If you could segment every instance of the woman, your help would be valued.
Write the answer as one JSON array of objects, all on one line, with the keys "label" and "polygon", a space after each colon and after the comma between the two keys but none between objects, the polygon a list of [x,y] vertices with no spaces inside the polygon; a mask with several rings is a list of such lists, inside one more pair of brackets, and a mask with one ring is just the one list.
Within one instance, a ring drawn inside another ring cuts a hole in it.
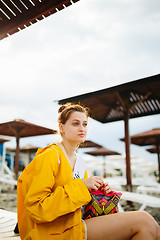
[{"label": "woman", "polygon": [[59,124],[59,129],[62,139],[60,143],[51,145],[38,151],[34,159],[26,168],[18,179],[17,195],[18,223],[21,239],[29,240],[80,240],[84,239],[93,240],[107,240],[112,239],[127,240],[131,239],[160,240],[160,228],[154,219],[147,212],[134,212],[120,213],[102,216],[82,221],[81,207],[86,204],[91,200],[89,189],[97,190],[102,187],[105,192],[110,192],[111,190],[108,184],[104,183],[101,177],[93,176],[88,179],[83,160],[74,151],[80,143],[84,142],[87,134],[88,114],[87,110],[81,106],[68,104],[60,107],[58,120]]}]

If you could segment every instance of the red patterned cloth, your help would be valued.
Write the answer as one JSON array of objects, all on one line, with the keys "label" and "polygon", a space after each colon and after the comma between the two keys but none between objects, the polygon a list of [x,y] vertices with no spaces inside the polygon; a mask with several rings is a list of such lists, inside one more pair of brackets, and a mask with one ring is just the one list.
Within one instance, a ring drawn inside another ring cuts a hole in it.
[{"label": "red patterned cloth", "polygon": [[84,220],[90,218],[98,216],[110,214],[117,213],[118,211],[118,203],[122,194],[121,192],[115,192],[105,193],[105,192],[100,190],[94,191],[90,190],[90,192],[92,199],[88,204],[84,206],[83,214],[83,218]]}]

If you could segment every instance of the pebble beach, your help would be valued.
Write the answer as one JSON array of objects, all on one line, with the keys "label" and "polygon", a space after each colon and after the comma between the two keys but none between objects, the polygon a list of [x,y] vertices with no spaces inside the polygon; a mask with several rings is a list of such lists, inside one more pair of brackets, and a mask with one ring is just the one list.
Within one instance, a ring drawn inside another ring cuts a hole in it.
[{"label": "pebble beach", "polygon": [[[4,186],[0,186],[1,187],[0,198],[0,209],[9,210],[7,211],[17,212],[17,193],[16,189],[12,188],[12,190],[9,186],[5,185]],[[160,226],[160,208],[152,208],[148,207],[144,210],[146,211],[152,215],[158,223]],[[132,204],[132,206],[128,205],[125,201],[121,203],[126,211],[134,211],[139,209],[140,205],[141,204],[134,203],[136,204]],[[160,197],[160,195],[155,196],[158,197]]]}]

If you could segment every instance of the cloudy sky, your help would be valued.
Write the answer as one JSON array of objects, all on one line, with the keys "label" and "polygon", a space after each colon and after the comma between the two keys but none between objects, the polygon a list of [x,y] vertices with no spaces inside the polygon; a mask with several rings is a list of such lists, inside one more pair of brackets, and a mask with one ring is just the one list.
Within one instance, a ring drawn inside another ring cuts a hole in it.
[{"label": "cloudy sky", "polygon": [[[0,105],[0,122],[9,121],[18,118],[37,124],[52,128],[57,129],[57,114],[58,104],[53,101],[72,96],[105,88],[157,74],[159,74],[160,56],[160,1],[158,0],[92,0],[80,0],[79,2],[47,18],[20,32],[0,41],[0,74],[1,82]],[[109,148],[124,153],[124,143],[120,142],[119,138],[124,137],[124,125],[123,121],[106,124],[102,124],[92,120],[90,125],[88,138]],[[130,134],[134,134],[154,128],[159,127],[159,115],[150,117],[135,119],[130,121]],[[40,146],[44,146],[54,140],[50,135],[49,137],[27,138],[21,141],[21,145],[32,144]],[[150,154],[139,147],[131,146],[131,154],[139,156],[148,159],[156,159],[156,156]],[[9,144],[16,144],[12,140]]]}]

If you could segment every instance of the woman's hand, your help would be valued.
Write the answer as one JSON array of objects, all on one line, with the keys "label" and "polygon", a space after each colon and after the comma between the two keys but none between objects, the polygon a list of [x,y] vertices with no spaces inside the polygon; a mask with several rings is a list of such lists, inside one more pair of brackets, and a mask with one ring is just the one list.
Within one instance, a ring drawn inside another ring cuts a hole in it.
[{"label": "woman's hand", "polygon": [[102,178],[98,176],[92,176],[88,178],[89,179],[84,180],[84,182],[87,188],[90,189],[95,190],[95,191],[102,188],[104,184],[104,182]]},{"label": "woman's hand", "polygon": [[107,193],[111,193],[110,192],[114,193],[115,191],[114,192],[106,181],[101,188],[101,190]]}]

